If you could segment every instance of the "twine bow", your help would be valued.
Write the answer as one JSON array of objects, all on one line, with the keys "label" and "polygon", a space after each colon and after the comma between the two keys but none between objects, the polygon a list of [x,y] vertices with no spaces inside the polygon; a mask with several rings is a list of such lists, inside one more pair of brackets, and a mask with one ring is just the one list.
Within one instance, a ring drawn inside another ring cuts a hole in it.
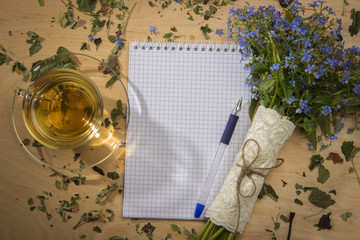
[{"label": "twine bow", "polygon": [[[262,171],[265,170],[270,170],[274,168],[276,168],[282,165],[285,159],[279,158],[276,160],[281,162],[272,167],[267,168],[259,167],[253,167],[253,165],[258,157],[260,152],[260,146],[258,142],[256,140],[252,139],[248,139],[243,145],[241,157],[243,161],[243,166],[237,163],[236,166],[241,168],[241,171],[239,176],[237,180],[237,184],[236,188],[237,192],[237,200],[239,212],[237,223],[237,226],[235,230],[235,234],[237,232],[239,227],[240,221],[241,208],[240,203],[240,196],[244,198],[248,198],[252,197],[255,193],[257,189],[256,186],[254,179],[252,177],[254,174],[263,177],[266,175],[261,172],[257,171],[258,170]],[[245,160],[245,152],[244,150],[249,142],[253,142],[257,145],[257,150],[256,155],[253,160],[249,163]],[[241,184],[245,176],[246,176],[251,180],[253,187],[253,191],[249,194],[243,194],[241,191]]]}]

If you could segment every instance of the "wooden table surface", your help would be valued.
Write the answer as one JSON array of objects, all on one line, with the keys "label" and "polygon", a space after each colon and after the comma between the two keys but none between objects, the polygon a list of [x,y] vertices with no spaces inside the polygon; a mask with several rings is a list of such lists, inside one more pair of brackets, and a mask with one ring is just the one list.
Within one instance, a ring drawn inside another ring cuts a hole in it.
[{"label": "wooden table surface", "polygon": [[[2,0],[0,10],[0,43],[14,61],[0,67],[1,82],[0,95],[0,136],[0,240],[47,239],[80,239],[79,236],[85,234],[87,239],[106,239],[115,236],[131,239],[148,239],[145,233],[141,233],[141,228],[149,222],[156,228],[153,234],[153,239],[165,239],[168,234],[172,234],[172,239],[188,239],[183,229],[194,230],[199,233],[204,225],[203,221],[157,220],[149,219],[122,219],[122,193],[113,194],[107,202],[101,205],[95,204],[96,194],[113,181],[92,171],[86,171],[82,174],[87,177],[86,184],[79,186],[70,183],[67,191],[56,189],[55,180],[60,178],[49,176],[54,172],[33,161],[21,147],[15,135],[11,120],[11,108],[14,90],[21,78],[20,74],[11,72],[11,65],[17,60],[25,64],[28,68],[37,60],[53,55],[59,46],[63,46],[74,52],[80,52],[80,44],[87,41],[91,26],[88,16],[75,11],[75,16],[79,16],[87,29],[80,26],[73,30],[69,28],[62,29],[57,23],[59,11],[66,11],[65,5],[59,0],[55,1],[45,0],[45,6],[40,6],[37,0],[26,1],[14,0]],[[360,146],[359,130],[349,135],[345,130],[353,125],[353,120],[346,119],[344,128],[339,135],[339,139],[326,149],[316,152],[309,150],[307,140],[303,138],[297,129],[280,152],[280,156],[286,160],[282,167],[272,170],[264,181],[273,186],[280,199],[276,202],[267,197],[257,201],[250,222],[246,227],[241,239],[271,239],[272,234],[264,229],[274,229],[273,221],[279,214],[288,216],[290,211],[297,212],[293,223],[291,239],[346,239],[351,240],[360,239],[360,188],[354,173],[349,173],[350,161],[335,165],[332,161],[325,160],[324,165],[330,172],[330,179],[323,185],[316,181],[317,171],[310,171],[308,167],[312,154],[320,153],[325,159],[330,152],[342,153],[340,149],[342,142],[352,140],[356,146]],[[216,17],[206,21],[193,13],[194,21],[188,20],[187,10],[173,1],[169,7],[164,9],[160,7],[164,1],[152,1],[158,7],[150,7],[148,0],[138,0],[124,34],[126,46],[119,54],[123,78],[126,79],[128,68],[128,42],[146,39],[150,34],[148,30],[150,25],[157,26],[158,36],[151,35],[152,39],[163,41],[163,35],[169,32],[171,27],[177,27],[178,40],[189,41],[192,35],[196,41],[204,41],[200,28],[206,24],[214,31],[210,33],[211,41],[225,41],[225,36],[219,37],[213,33],[218,28],[227,29],[226,23],[227,15],[230,5],[219,8]],[[336,189],[336,195],[330,194],[336,203],[323,211],[309,203],[308,198],[309,192],[296,195],[295,183],[310,187],[316,186],[327,192]],[[359,45],[359,35],[351,38],[347,30],[350,23],[350,11],[353,7],[360,11],[360,0],[350,0],[343,17],[341,15],[343,0],[329,0],[328,4],[343,21],[344,37],[348,46]],[[116,212],[113,222],[99,222],[85,224],[76,230],[72,229],[82,213],[91,210],[108,208]],[[64,223],[57,211],[60,200],[69,200],[75,194],[80,194],[81,198],[77,211],[69,214],[73,217]],[[105,171],[114,171],[114,165],[121,176],[118,182],[122,187],[125,158],[124,149],[120,149],[117,155],[100,166]],[[90,49],[83,52],[98,58],[106,58],[114,45],[106,39],[106,28],[96,35],[103,38],[103,43],[97,50],[92,43]],[[29,56],[29,45],[26,41],[28,31],[35,31],[42,39],[43,48],[33,56]],[[31,211],[27,200],[33,197],[36,208],[40,203],[38,195],[46,196],[46,206],[52,217],[48,220],[46,214],[37,209]],[[330,212],[332,229],[318,231],[315,226],[322,215]],[[280,228],[274,231],[278,239],[286,239],[289,225],[278,218]],[[277,1],[273,0],[260,1],[248,0],[256,5],[276,4],[280,8]],[[339,216],[348,211],[353,213],[346,222]],[[170,224],[176,224],[181,230],[181,234],[171,230]],[[354,160],[360,172],[360,153]],[[95,225],[103,229],[101,234],[92,230]],[[296,197],[303,202],[302,206],[293,202]],[[129,7],[136,1],[125,1],[125,5]],[[242,6],[246,1],[237,1],[236,6]],[[47,195],[43,192],[51,192],[52,196]],[[300,1],[305,4],[311,1]],[[114,16],[115,27],[117,21]],[[282,180],[288,184],[284,186]]]}]

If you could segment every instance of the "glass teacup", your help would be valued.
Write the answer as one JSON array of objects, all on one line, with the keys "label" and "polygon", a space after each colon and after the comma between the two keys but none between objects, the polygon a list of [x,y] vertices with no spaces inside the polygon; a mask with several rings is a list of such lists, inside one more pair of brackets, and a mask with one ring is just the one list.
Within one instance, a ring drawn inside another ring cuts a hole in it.
[{"label": "glass teacup", "polygon": [[[124,145],[126,129],[128,124],[129,112],[127,91],[117,72],[102,61],[87,55],[67,52],[50,57],[34,64],[32,69],[26,74],[17,87],[14,98],[12,115],[14,128],[17,136],[22,145],[29,154],[40,163],[57,169],[76,170],[91,167],[110,157],[118,147]],[[109,88],[109,81],[113,84]]]},{"label": "glass teacup", "polygon": [[31,135],[40,143],[51,148],[74,148],[83,144],[92,138],[97,132],[103,120],[103,103],[100,91],[91,79],[87,76],[76,70],[63,68],[55,68],[41,75],[36,79],[31,82],[31,84],[27,90],[18,89],[18,94],[24,97],[23,104],[23,119],[26,126]]}]

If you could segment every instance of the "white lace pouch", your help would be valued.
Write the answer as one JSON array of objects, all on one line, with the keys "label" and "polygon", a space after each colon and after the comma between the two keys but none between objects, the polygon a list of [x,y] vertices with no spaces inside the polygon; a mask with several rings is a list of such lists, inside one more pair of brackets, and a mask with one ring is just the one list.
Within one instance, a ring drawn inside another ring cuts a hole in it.
[{"label": "white lace pouch", "polygon": [[[269,171],[262,168],[271,168],[275,165],[279,151],[285,142],[292,134],[295,128],[294,124],[290,121],[280,116],[276,111],[259,106],[245,140],[246,146],[243,145],[237,157],[237,165],[231,169],[220,191],[214,201],[213,201],[205,215],[216,225],[222,226],[231,232],[237,231],[242,233],[246,224],[249,220],[250,216],[258,195],[262,188],[265,176]],[[255,170],[262,175],[252,173],[250,177],[246,175],[241,179],[240,189],[237,191],[237,182],[245,164]],[[240,202],[240,212],[238,202]]]}]

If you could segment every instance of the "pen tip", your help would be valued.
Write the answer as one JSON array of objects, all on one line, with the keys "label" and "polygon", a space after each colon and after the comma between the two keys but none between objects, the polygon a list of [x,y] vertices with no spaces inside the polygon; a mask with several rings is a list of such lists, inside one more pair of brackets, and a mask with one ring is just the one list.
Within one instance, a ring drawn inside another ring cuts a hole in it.
[{"label": "pen tip", "polygon": [[242,97],[241,97],[235,107],[234,112],[237,113],[240,111],[241,111],[242,103]]}]

